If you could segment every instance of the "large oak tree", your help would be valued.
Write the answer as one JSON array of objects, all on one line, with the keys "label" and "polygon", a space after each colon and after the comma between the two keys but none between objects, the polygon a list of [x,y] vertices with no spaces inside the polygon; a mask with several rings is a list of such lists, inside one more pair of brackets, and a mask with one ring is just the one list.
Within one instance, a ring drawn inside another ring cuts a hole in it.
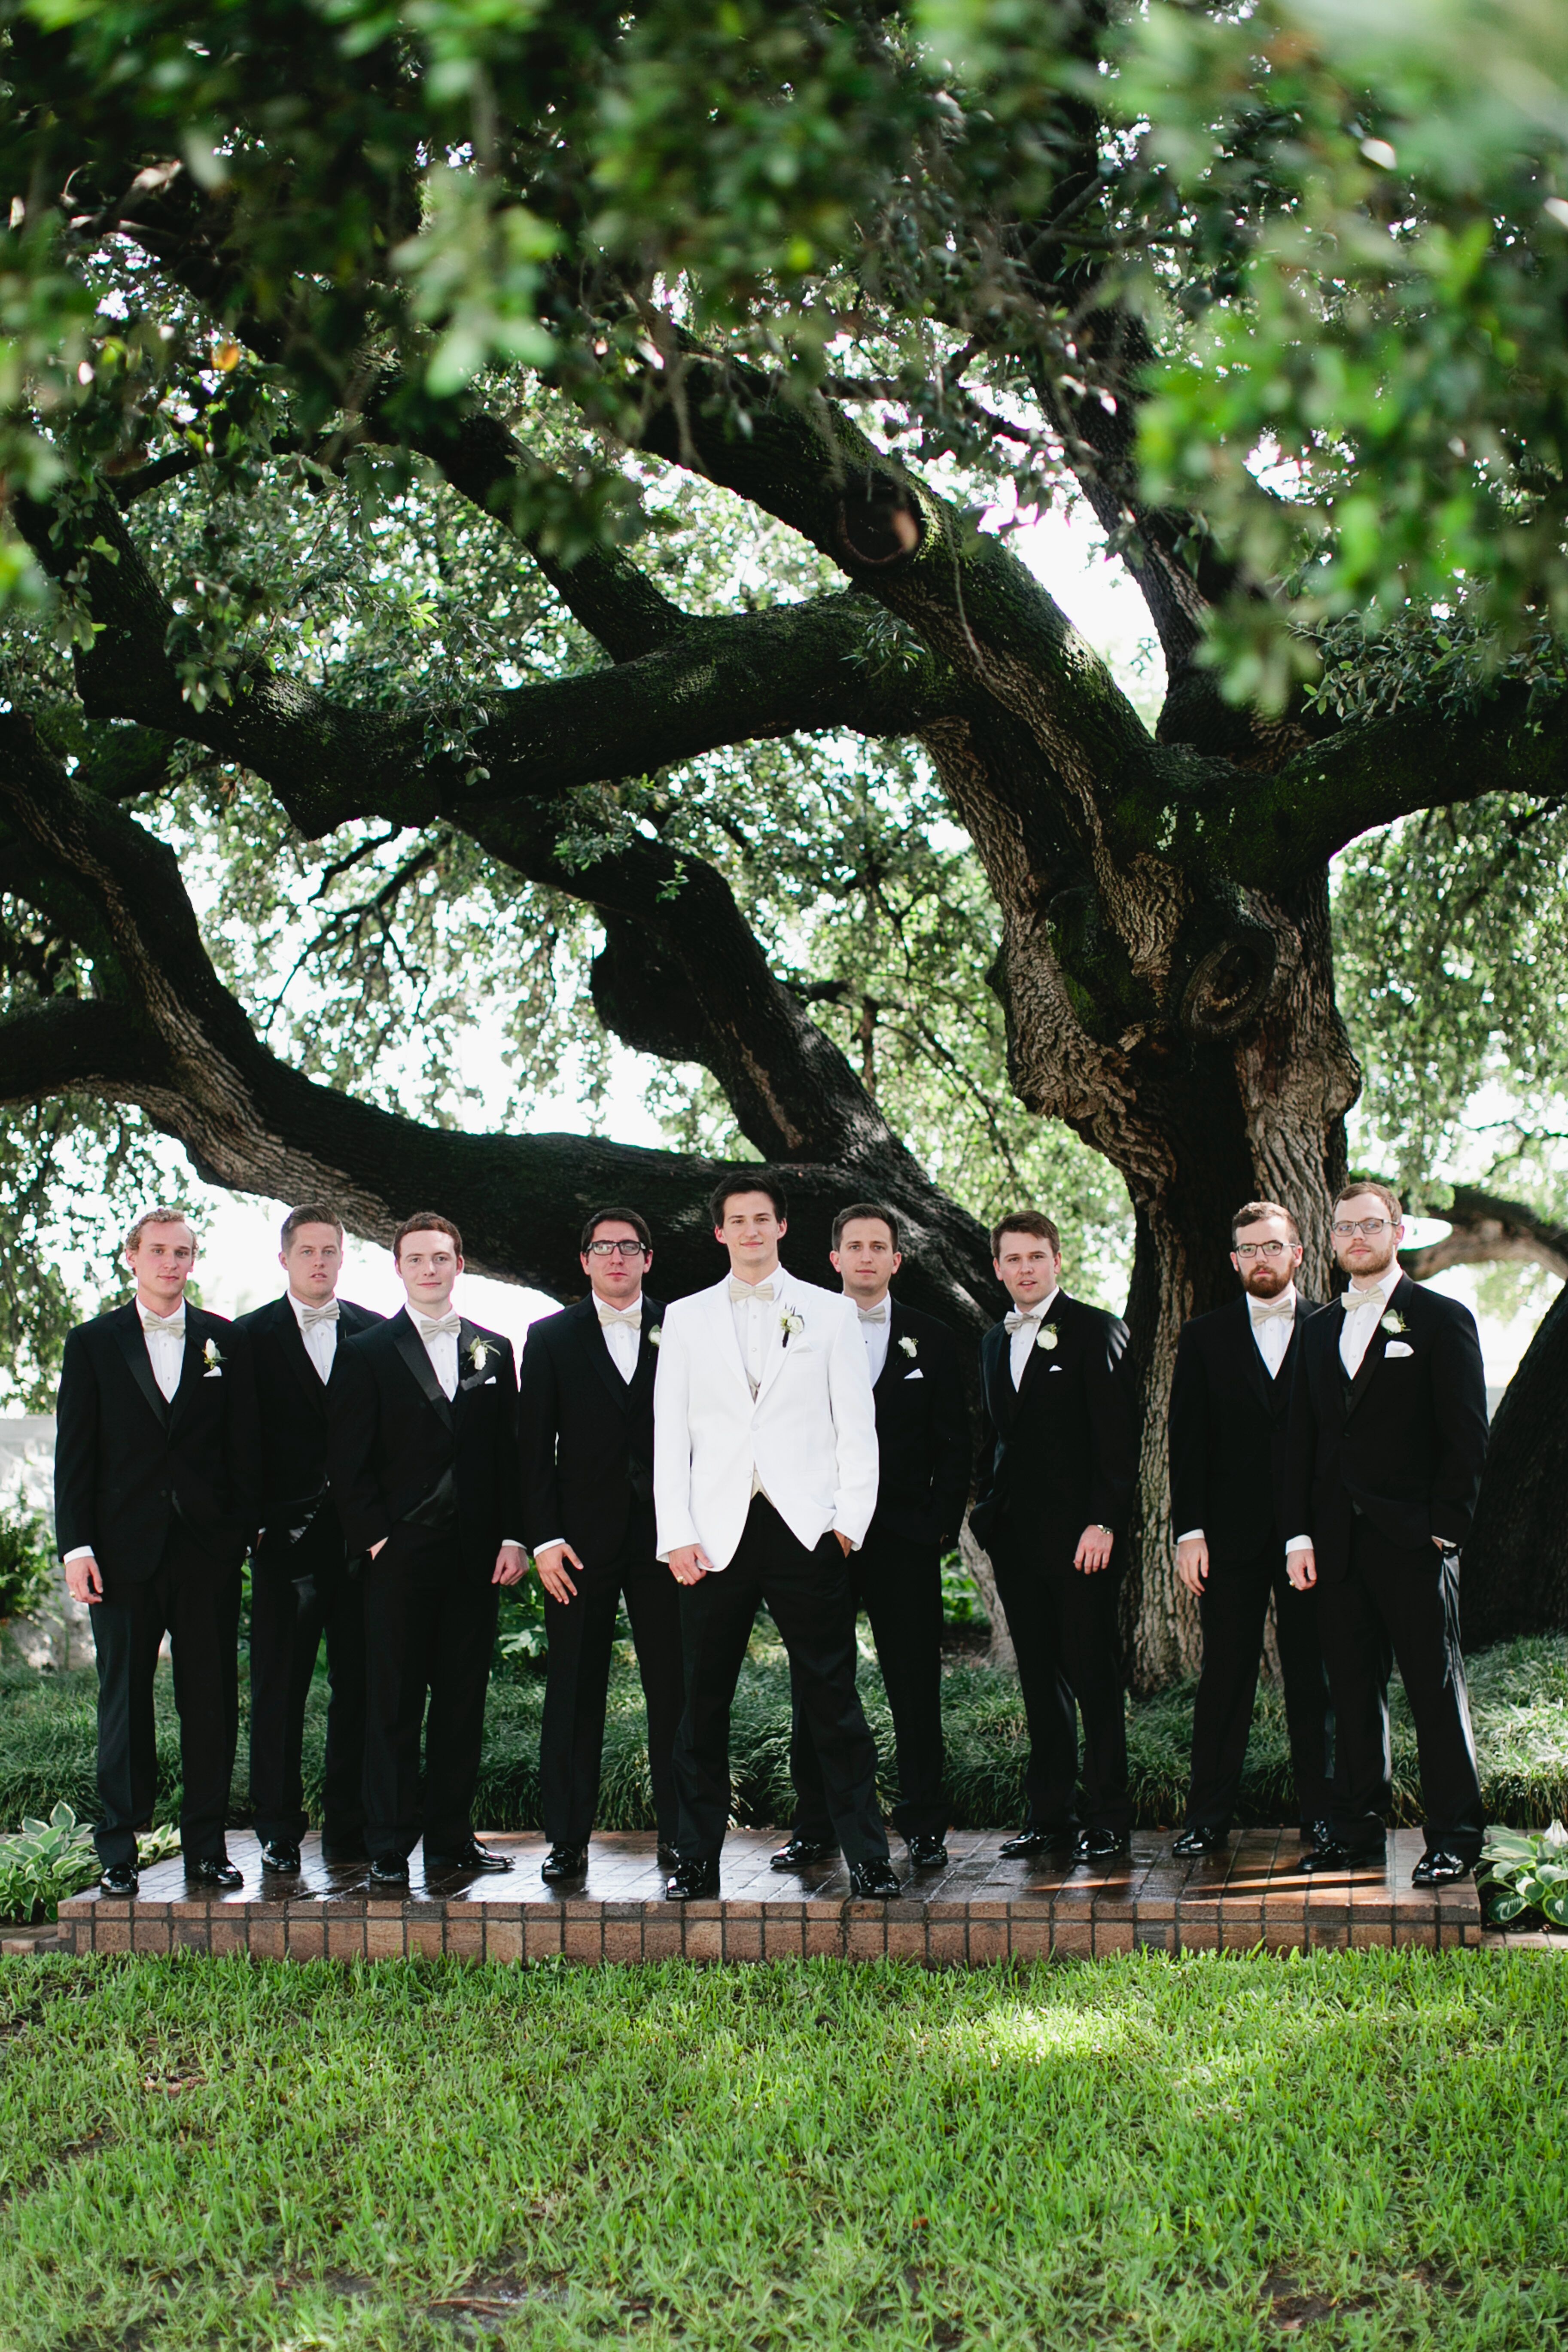
[{"label": "large oak tree", "polygon": [[[1562,566],[1562,233],[1549,136],[1470,139],[1468,181],[1428,133],[1459,67],[1333,57],[1312,10],[1121,12],[1096,5],[928,11],[685,0],[626,8],[237,0],[205,9],[37,0],[6,8],[5,464],[18,619],[0,743],[0,869],[11,992],[0,1037],[4,1099],[135,1104],[217,1181],[277,1196],[329,1192],[366,1235],[434,1200],[462,1222],[475,1264],[563,1293],[578,1281],[571,1233],[591,1199],[635,1197],[658,1226],[672,1287],[707,1279],[706,1158],[579,1138],[467,1134],[378,1106],[273,1046],[205,933],[172,843],[193,773],[265,800],[326,870],[383,827],[416,867],[462,844],[489,869],[589,909],[602,934],[592,1001],[613,1036],[710,1075],[751,1149],[792,1169],[797,1239],[809,1256],[847,1196],[889,1197],[910,1220],[912,1294],[974,1336],[996,1306],[982,1228],[918,1160],[809,995],[780,973],[700,830],[703,764],[729,748],[823,739],[920,749],[989,887],[1012,1087],[1030,1114],[1070,1127],[1126,1183],[1137,1230],[1130,1311],[1145,1412],[1128,1628],[1142,1684],[1191,1663],[1194,1630],[1169,1570],[1163,1406],[1180,1320],[1228,1295],[1228,1212],[1258,1192],[1296,1208],[1318,1288],[1359,1070],[1334,995],[1328,864],[1367,830],[1486,793],[1521,806],[1562,793],[1568,715],[1552,635]],[[411,621],[398,660],[333,659],[330,571],[305,600],[322,512],[341,490],[366,516],[414,489],[468,513],[489,552],[572,619],[556,664],[479,638],[505,596],[430,653]],[[1152,727],[974,502],[1004,477],[1023,498],[1081,497],[1138,583],[1169,682]],[[662,573],[643,497],[681,471],[778,526],[807,558],[799,593],[684,600]],[[1499,1588],[1550,1518],[1510,1486],[1492,1544]],[[1386,691],[1366,614],[1417,646],[1402,690]],[[1417,109],[1426,151],[1400,163]]]}]

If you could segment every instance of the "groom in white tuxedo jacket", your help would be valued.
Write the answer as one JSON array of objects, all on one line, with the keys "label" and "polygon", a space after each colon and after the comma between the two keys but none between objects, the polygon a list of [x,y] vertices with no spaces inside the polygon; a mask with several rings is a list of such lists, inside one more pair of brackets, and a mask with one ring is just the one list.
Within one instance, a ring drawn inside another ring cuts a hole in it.
[{"label": "groom in white tuxedo jacket", "polygon": [[719,1187],[710,1204],[716,1238],[728,1248],[731,1271],[722,1283],[666,1308],[655,1389],[655,1495],[658,1550],[680,1585],[687,1700],[675,1747],[679,1863],[666,1891],[676,1901],[715,1895],[730,1804],[729,1731],[731,1700],[759,1605],[769,1607],[790,1657],[795,1692],[810,1723],[833,1823],[857,1895],[881,1899],[900,1893],[876,1797],[876,1749],[856,1692],[855,1607],[844,1560],[864,1538],[877,1505],[879,1454],[869,1373],[852,1302],[789,1276],[779,1264],[778,1244],[787,1229],[785,1194],[768,1171],[745,1171]]}]

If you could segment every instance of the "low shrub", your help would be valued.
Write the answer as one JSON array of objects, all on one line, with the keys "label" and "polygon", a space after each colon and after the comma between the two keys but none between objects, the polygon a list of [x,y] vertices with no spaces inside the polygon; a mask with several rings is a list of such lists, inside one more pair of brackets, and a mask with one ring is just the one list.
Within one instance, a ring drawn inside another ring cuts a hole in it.
[{"label": "low shrub", "polygon": [[13,1920],[32,1921],[56,1917],[58,1902],[79,1892],[97,1877],[99,1866],[89,1831],[79,1822],[71,1806],[57,1801],[48,1819],[26,1818],[18,1833],[0,1838],[0,1915]]}]

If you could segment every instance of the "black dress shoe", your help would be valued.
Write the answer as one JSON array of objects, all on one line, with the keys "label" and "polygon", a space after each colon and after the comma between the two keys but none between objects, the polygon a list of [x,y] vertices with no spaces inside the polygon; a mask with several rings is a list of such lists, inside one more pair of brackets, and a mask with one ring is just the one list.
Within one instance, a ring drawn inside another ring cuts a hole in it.
[{"label": "black dress shoe", "polygon": [[912,1869],[921,1870],[941,1867],[949,1862],[948,1849],[942,1838],[935,1833],[914,1833],[905,1840],[910,1865]]},{"label": "black dress shoe", "polygon": [[139,1893],[139,1873],[135,1864],[122,1863],[106,1865],[100,1874],[99,1885],[101,1893],[117,1897],[133,1897]]},{"label": "black dress shoe", "polygon": [[224,1855],[186,1859],[184,1874],[187,1883],[226,1891],[237,1890],[244,1885],[243,1873]]},{"label": "black dress shoe", "polygon": [[718,1898],[720,1891],[720,1866],[717,1860],[687,1859],[679,1861],[666,1884],[665,1899],[680,1902]]},{"label": "black dress shoe", "polygon": [[851,1865],[849,1881],[852,1898],[859,1900],[888,1900],[899,1897],[904,1889],[888,1861],[875,1860]]},{"label": "black dress shoe", "polygon": [[1066,1855],[1075,1851],[1077,1833],[1073,1829],[1061,1827],[1029,1827],[1004,1842],[998,1850],[1002,1858],[1027,1858],[1047,1855]]},{"label": "black dress shoe", "polygon": [[262,1872],[281,1874],[298,1874],[301,1867],[300,1847],[286,1841],[273,1840],[263,1845],[260,1857]]},{"label": "black dress shoe", "polygon": [[792,1871],[836,1857],[839,1850],[835,1843],[792,1835],[786,1843],[771,1856],[770,1867],[779,1871]]},{"label": "black dress shoe", "polygon": [[1301,1859],[1300,1871],[1309,1874],[1373,1866],[1382,1867],[1386,1857],[1384,1844],[1352,1849],[1336,1839],[1331,1838]]},{"label": "black dress shoe", "polygon": [[1200,1858],[1228,1848],[1228,1830],[1195,1825],[1185,1829],[1173,1840],[1172,1851],[1173,1855],[1180,1858]]},{"label": "black dress shoe", "polygon": [[406,1857],[392,1854],[374,1857],[371,1862],[367,1875],[372,1886],[406,1891],[409,1882],[409,1865]]},{"label": "black dress shoe", "polygon": [[465,1846],[451,1854],[432,1854],[426,1850],[424,1859],[426,1870],[469,1873],[507,1873],[513,1868],[512,1857],[485,1847],[476,1839],[471,1838]]},{"label": "black dress shoe", "polygon": [[1101,1866],[1128,1854],[1131,1849],[1130,1835],[1102,1829],[1086,1828],[1079,1832],[1073,1850],[1074,1865]]},{"label": "black dress shoe", "polygon": [[1425,1853],[1413,1872],[1412,1884],[1417,1887],[1431,1887],[1449,1885],[1462,1880],[1469,1874],[1473,1865],[1449,1849],[1433,1849]]},{"label": "black dress shoe", "polygon": [[547,1884],[558,1884],[582,1876],[585,1872],[587,1861],[587,1847],[558,1844],[552,1847],[541,1867],[541,1876]]}]

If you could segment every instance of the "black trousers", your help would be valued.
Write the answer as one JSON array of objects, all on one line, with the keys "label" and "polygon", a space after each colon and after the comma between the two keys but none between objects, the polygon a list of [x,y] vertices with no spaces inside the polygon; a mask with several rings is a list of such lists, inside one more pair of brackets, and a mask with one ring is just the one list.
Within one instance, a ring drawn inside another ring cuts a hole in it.
[{"label": "black trousers", "polygon": [[[1089,1576],[1071,1567],[1076,1542],[1037,1537],[1020,1540],[1008,1529],[998,1533],[991,1552],[997,1588],[1016,1649],[1031,1746],[1026,1778],[1028,1827],[1067,1831],[1078,1823],[1121,1835],[1130,1828],[1124,1696],[1119,1654],[1117,1617],[1119,1570],[1116,1564]],[[1075,1704],[1083,1724],[1082,1809],[1077,1807],[1079,1759]]]},{"label": "black trousers", "polygon": [[249,1779],[255,1829],[261,1841],[298,1843],[309,1825],[302,1792],[301,1750],[304,1717],[320,1644],[325,1636],[330,1691],[323,1794],[325,1853],[362,1851],[364,1823],[365,1670],[363,1577],[351,1572],[336,1513],[325,1503],[297,1543],[266,1537],[252,1560],[250,1664],[251,1705]]},{"label": "black trousers", "polygon": [[[473,1834],[472,1808],[481,1754],[485,1703],[498,1616],[499,1589],[460,1556],[456,1531],[423,1529],[402,1524],[364,1571],[367,1675],[367,1720],[364,1785],[366,1844],[372,1858],[408,1855],[423,1832],[427,1859],[458,1853]],[[425,1749],[424,1799],[420,1804],[420,1751],[422,1721]]]},{"label": "black trousers", "polygon": [[[893,1722],[900,1796],[890,1821],[902,1836],[943,1835],[950,1817],[943,1786],[944,1759],[941,1707],[941,1639],[943,1627],[939,1548],[879,1535],[874,1529],[865,1545],[846,1561],[852,1602],[868,1616]],[[824,1780],[792,1664],[792,1772],[796,1796],[794,1833],[815,1842],[831,1843],[832,1830]]]},{"label": "black trousers", "polygon": [[541,1784],[543,1826],[552,1844],[586,1845],[594,1825],[598,1797],[609,1673],[620,1594],[625,1593],[647,1710],[649,1767],[658,1840],[673,1844],[679,1825],[672,1752],[685,1697],[679,1588],[667,1565],[656,1559],[651,1517],[637,1548],[614,1562],[571,1573],[578,1590],[565,1604],[544,1595],[548,1644],[547,1678],[541,1741]]},{"label": "black trousers", "polygon": [[855,1614],[844,1559],[836,1535],[827,1532],[812,1550],[801,1545],[764,1497],[753,1497],[739,1546],[728,1567],[680,1590],[687,1696],[673,1756],[679,1806],[678,1848],[683,1860],[709,1861],[721,1850],[731,1808],[729,1743],[731,1701],[757,1611],[765,1602],[784,1643],[824,1777],[833,1832],[849,1863],[887,1859],[889,1848],[877,1801],[875,1746],[856,1691]]},{"label": "black trousers", "polygon": [[1245,1559],[1213,1557],[1199,1606],[1203,1634],[1203,1665],[1194,1709],[1191,1779],[1185,1818],[1187,1825],[1225,1832],[1234,1821],[1252,1717],[1268,1601],[1275,1600],[1277,1634],[1296,1801],[1302,1826],[1332,1817],[1332,1737],[1327,1678],[1319,1631],[1318,1592],[1299,1592],[1289,1583],[1282,1545],[1271,1541],[1268,1548]]},{"label": "black trousers", "polygon": [[181,1842],[187,1862],[223,1856],[225,1831],[237,1739],[237,1633],[241,1591],[240,1564],[213,1558],[175,1522],[155,1571],[141,1581],[106,1575],[104,1595],[90,1610],[99,1679],[97,1787],[102,1818],[93,1835],[101,1866],[136,1863],[138,1829],[151,1822],[156,1782],[153,1685],[160,1644],[166,1631],[171,1638],[174,1696],[179,1718],[182,1775]]},{"label": "black trousers", "polygon": [[1446,1848],[1471,1863],[1479,1858],[1485,1828],[1459,1634],[1458,1555],[1427,1545],[1417,1549],[1392,1544],[1359,1516],[1352,1524],[1347,1572],[1324,1579],[1319,1555],[1321,1640],[1337,1722],[1342,1772],[1333,1812],[1337,1834],[1352,1850],[1381,1843],[1391,1795],[1391,1759],[1386,1697],[1387,1654],[1391,1646],[1415,1720],[1428,1849]]}]

